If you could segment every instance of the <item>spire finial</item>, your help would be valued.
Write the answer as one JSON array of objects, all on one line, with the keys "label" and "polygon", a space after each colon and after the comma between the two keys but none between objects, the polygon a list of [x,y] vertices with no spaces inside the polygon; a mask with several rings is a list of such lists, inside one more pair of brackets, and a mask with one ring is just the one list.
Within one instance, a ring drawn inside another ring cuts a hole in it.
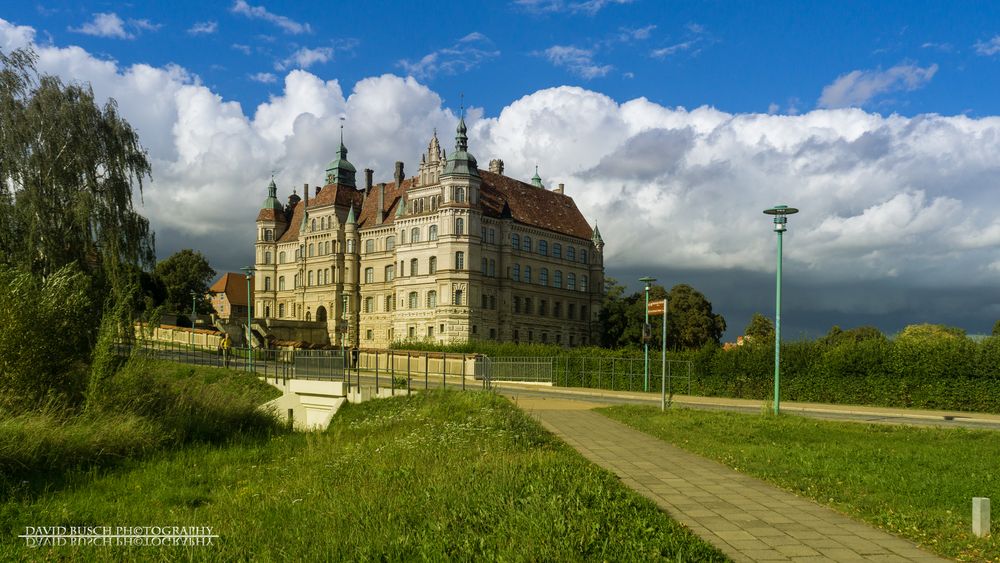
[{"label": "spire finial", "polygon": [[464,120],[464,92],[460,94],[460,100],[461,116]]},{"label": "spire finial", "polygon": [[343,137],[344,123],[347,119],[343,116],[340,116],[340,141],[342,146],[343,144]]}]

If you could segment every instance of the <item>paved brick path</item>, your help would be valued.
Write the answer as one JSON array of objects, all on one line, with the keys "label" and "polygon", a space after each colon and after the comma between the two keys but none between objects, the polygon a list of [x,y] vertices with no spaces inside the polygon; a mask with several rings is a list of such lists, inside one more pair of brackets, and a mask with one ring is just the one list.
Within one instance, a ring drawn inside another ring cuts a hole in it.
[{"label": "paved brick path", "polygon": [[518,398],[518,405],[540,420],[543,425],[592,461],[616,473],[625,484],[652,500],[673,517],[738,561],[944,561],[910,542],[851,519],[832,510],[730,469],[718,463],[687,452],[589,410],[596,404],[560,399]]}]

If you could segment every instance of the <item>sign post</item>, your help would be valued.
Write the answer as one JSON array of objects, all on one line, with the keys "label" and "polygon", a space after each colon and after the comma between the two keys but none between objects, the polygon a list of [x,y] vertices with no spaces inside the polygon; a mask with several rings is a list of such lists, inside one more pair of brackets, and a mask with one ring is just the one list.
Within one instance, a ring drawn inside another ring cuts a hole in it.
[{"label": "sign post", "polygon": [[649,303],[647,307],[647,316],[653,316],[662,315],[663,319],[662,321],[661,358],[661,411],[665,411],[666,403],[667,370],[666,367],[666,334],[667,312],[667,299],[662,300]]}]

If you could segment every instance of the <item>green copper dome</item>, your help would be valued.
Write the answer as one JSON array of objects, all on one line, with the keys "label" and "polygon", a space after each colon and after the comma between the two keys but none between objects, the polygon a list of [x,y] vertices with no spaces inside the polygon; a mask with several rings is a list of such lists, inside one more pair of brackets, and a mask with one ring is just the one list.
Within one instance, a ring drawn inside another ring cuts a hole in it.
[{"label": "green copper dome", "polygon": [[467,152],[468,148],[467,128],[463,117],[461,117],[456,132],[456,141],[455,150],[447,160],[444,172],[441,176],[470,176],[479,177],[477,161],[473,155]]},{"label": "green copper dome", "polygon": [[356,187],[356,169],[347,159],[347,150],[345,145],[341,142],[337,158],[331,161],[326,169],[326,183],[343,185],[352,187]]},{"label": "green copper dome", "polygon": [[276,197],[276,185],[272,176],[268,189],[268,196],[262,204],[262,209],[272,209],[278,212],[283,212],[283,207]]}]

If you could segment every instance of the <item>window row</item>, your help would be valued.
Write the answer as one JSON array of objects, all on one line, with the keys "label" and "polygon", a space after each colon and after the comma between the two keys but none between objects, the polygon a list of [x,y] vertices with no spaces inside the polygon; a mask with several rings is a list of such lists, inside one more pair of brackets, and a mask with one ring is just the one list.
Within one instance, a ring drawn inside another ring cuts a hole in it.
[{"label": "window row", "polygon": [[[325,268],[327,269],[312,270],[308,271],[304,280],[302,274],[295,274],[292,278],[290,287],[287,286],[285,276],[278,276],[277,281],[277,290],[282,291],[289,289],[294,289],[302,286],[327,285],[327,284],[336,283],[337,268]],[[271,276],[264,276],[264,291],[270,291],[274,289]]]},{"label": "window row", "polygon": [[[422,299],[420,292],[412,291],[407,294],[405,301],[400,303],[400,307],[404,306],[408,309],[418,309],[423,308],[432,309],[437,307],[439,303],[438,298],[438,292],[435,290],[431,290],[424,293]],[[362,310],[366,313],[391,312],[396,310],[396,294],[391,294],[380,298],[369,296],[365,297],[362,304]],[[463,290],[456,290],[452,296],[452,305],[460,305],[464,304],[464,298]]]},{"label": "window row", "polygon": [[[545,256],[549,256],[549,246],[548,241],[540,238],[537,242],[537,246],[533,246],[532,238],[528,235],[520,236],[516,233],[511,233],[511,247],[516,250],[519,249],[526,252],[535,252],[540,255]],[[577,255],[581,263],[588,264],[588,258],[587,249],[580,248],[578,253],[576,247],[567,244],[565,251],[565,259],[569,261],[577,261]],[[555,258],[564,258],[563,253],[563,248],[561,243],[553,243],[551,247],[551,256]]]},{"label": "window row", "polygon": [[[537,285],[556,287],[554,288],[563,288],[563,272],[560,270],[554,270],[550,285],[549,268],[541,268],[538,272]],[[577,276],[574,272],[566,273],[565,282],[565,288],[569,290],[578,290],[584,292],[588,292],[588,275],[583,275]],[[526,283],[534,283],[532,267],[527,265],[522,268],[520,264],[516,263],[512,266],[511,273],[511,277],[513,281],[522,281]]]},{"label": "window row", "polygon": [[549,306],[550,302],[546,299],[538,299],[536,310],[534,297],[513,296],[512,312],[515,314],[528,314],[542,316],[550,316],[554,318],[564,318],[568,320],[588,321],[588,309],[586,305],[580,305],[578,308],[576,303],[567,303],[564,316],[563,303],[560,301],[551,302],[551,311]]}]

